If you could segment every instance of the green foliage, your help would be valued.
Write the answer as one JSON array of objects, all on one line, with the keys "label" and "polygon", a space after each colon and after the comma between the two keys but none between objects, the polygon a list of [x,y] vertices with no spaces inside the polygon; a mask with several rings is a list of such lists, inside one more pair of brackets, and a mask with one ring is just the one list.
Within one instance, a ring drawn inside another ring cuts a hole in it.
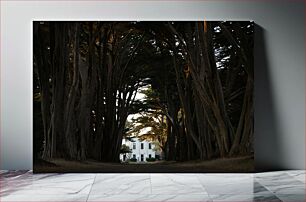
[{"label": "green foliage", "polygon": [[126,123],[126,137],[138,137],[141,141],[145,140],[153,142],[157,145],[155,147],[163,149],[165,146],[167,135],[167,126],[166,117],[164,113],[159,105],[159,100],[157,94],[157,92],[153,90],[151,86],[140,91],[145,94],[145,98],[143,102],[146,103],[146,110],[143,112],[138,114],[137,113],[138,117],[134,118],[129,122]]},{"label": "green foliage", "polygon": [[132,158],[128,160],[131,162],[137,162],[137,159],[136,158]]},{"label": "green foliage", "polygon": [[121,147],[120,152],[122,154],[131,153],[132,152],[130,148],[128,147],[130,146],[125,145],[124,143]]},{"label": "green foliage", "polygon": [[155,159],[158,160],[162,159],[161,158],[160,155],[155,155]]},{"label": "green foliage", "polygon": [[146,158],[146,161],[149,162],[155,162],[157,160],[154,158]]}]

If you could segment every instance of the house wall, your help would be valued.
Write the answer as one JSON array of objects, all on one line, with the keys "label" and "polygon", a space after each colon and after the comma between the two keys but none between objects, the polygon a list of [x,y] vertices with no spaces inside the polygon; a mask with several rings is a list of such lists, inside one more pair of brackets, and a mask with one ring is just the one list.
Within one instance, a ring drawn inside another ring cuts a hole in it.
[{"label": "house wall", "polygon": [[[149,157],[150,154],[152,158],[155,158],[155,150],[154,152],[155,145],[152,143],[148,141],[139,141],[139,139],[137,138],[132,139],[136,142],[132,142],[124,139],[123,140],[122,144],[126,144],[131,150],[132,148],[132,153],[128,154],[127,157],[132,158],[133,158],[133,155],[136,155],[136,158],[138,162],[141,162],[141,155],[143,155],[143,161],[146,162],[146,158],[150,158]],[[120,158],[120,160],[123,161],[123,156],[121,153]],[[133,144],[135,144],[136,148],[134,150]],[[141,144],[143,144],[143,149],[141,149]],[[149,149],[149,144],[151,144],[151,149]]]},{"label": "house wall", "polygon": [[257,26],[255,37],[255,137],[255,157],[256,167],[260,169],[305,169],[305,86],[304,82],[305,72],[305,9],[303,0],[232,0],[174,1],[152,1],[148,0],[126,1],[5,1],[0,1],[1,5],[1,105],[0,169],[32,169],[33,154],[32,153],[33,141],[32,136],[33,114],[32,103],[32,20],[155,20],[254,20]]}]

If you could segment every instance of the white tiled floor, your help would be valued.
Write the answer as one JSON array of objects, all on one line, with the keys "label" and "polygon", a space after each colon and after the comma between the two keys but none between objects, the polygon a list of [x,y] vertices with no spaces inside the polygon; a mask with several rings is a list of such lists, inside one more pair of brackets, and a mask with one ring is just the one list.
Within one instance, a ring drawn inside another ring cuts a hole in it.
[{"label": "white tiled floor", "polygon": [[73,201],[94,202],[106,202],[149,201],[153,202],[166,201],[176,201],[193,202],[200,201],[204,202],[209,201],[226,201],[230,202],[241,201],[269,201],[300,202],[305,201],[305,171],[292,170],[294,171],[283,171],[252,174],[34,174],[30,171],[1,171],[0,194],[0,201],[4,202],[7,201],[28,201],[53,201],[68,202]]}]

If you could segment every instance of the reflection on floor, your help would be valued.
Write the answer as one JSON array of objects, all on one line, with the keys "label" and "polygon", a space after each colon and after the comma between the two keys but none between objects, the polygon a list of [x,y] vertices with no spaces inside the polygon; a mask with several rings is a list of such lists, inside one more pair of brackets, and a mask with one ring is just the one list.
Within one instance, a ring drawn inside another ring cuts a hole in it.
[{"label": "reflection on floor", "polygon": [[28,201],[63,201],[67,202],[72,201],[90,201],[94,202],[113,201],[152,201],[156,202],[161,201],[182,201],[186,202],[190,201],[194,202],[199,201],[229,201],[233,202],[240,201],[283,201],[298,202],[305,201],[305,170],[292,170],[290,171],[282,171],[251,174],[34,174],[30,171],[1,171],[0,194],[0,201]]}]

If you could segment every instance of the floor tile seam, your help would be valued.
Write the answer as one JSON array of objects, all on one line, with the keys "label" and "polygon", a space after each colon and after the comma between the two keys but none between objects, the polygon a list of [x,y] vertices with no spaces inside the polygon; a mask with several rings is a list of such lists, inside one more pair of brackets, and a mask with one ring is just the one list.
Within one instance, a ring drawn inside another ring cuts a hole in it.
[{"label": "floor tile seam", "polygon": [[207,190],[207,189],[201,181],[198,175],[196,175],[196,179],[198,180],[200,184],[203,188],[207,195],[209,199],[209,200],[213,201],[213,199],[210,195],[210,194]]},{"label": "floor tile seam", "polygon": [[97,175],[96,173],[93,181],[93,182],[91,186],[88,194],[86,200],[86,202],[88,201],[90,196],[91,192],[96,180]]},{"label": "floor tile seam", "polygon": [[148,175],[150,176],[150,194],[153,194],[152,189],[152,174]]},{"label": "floor tile seam", "polygon": [[260,185],[264,187],[273,195],[278,198],[279,198],[278,195],[295,195],[297,194],[293,194],[287,193],[289,194],[284,194],[274,193],[274,191],[273,191],[268,187],[264,185],[257,181]]}]

